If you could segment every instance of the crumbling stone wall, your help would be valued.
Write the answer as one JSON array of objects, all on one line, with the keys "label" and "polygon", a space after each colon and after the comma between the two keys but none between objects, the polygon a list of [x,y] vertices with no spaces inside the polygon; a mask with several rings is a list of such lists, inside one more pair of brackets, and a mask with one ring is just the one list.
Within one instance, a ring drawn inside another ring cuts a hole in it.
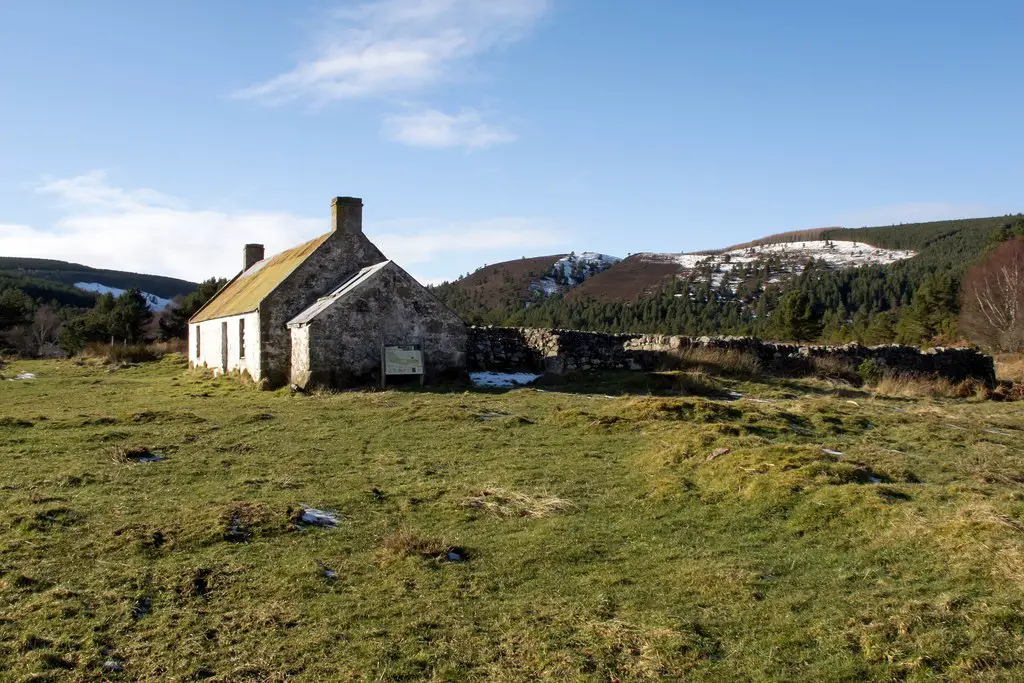
[{"label": "crumbling stone wall", "polygon": [[667,335],[611,334],[578,331],[483,327],[470,328],[468,348],[468,362],[471,370],[526,371],[560,374],[577,371],[617,369],[654,370],[664,366],[669,356],[693,348],[710,348],[736,351],[754,356],[767,368],[779,370],[795,369],[808,366],[811,358],[826,357],[846,362],[855,368],[866,360],[872,360],[880,369],[894,373],[943,378],[956,382],[972,379],[995,385],[994,359],[973,349],[941,348],[922,350],[915,347],[891,345],[868,347],[857,344],[834,346],[774,343],[747,337],[704,337],[694,338]]},{"label": "crumbling stone wall", "polygon": [[546,372],[546,359],[557,356],[559,352],[559,338],[555,331],[543,329],[490,327],[480,328],[469,328],[468,347],[468,365],[471,370]]}]

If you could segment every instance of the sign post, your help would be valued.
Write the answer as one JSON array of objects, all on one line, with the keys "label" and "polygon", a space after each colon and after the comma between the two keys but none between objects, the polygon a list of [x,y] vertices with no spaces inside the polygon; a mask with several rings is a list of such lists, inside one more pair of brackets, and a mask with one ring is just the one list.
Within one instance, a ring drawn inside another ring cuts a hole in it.
[{"label": "sign post", "polygon": [[386,388],[386,376],[391,375],[419,375],[421,387],[425,382],[425,373],[422,350],[415,346],[389,346],[381,345],[381,388]]}]

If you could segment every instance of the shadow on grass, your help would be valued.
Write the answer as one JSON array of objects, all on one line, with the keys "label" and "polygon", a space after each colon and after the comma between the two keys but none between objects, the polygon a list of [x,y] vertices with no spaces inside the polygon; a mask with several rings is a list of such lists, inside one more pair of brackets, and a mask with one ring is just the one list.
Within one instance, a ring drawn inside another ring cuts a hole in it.
[{"label": "shadow on grass", "polygon": [[[827,396],[839,398],[864,399],[872,396],[870,392],[847,385],[805,378],[758,375],[742,378],[690,370],[650,371],[610,370],[606,371],[572,372],[564,375],[547,374],[528,384],[501,387],[476,385],[467,378],[449,378],[420,385],[417,377],[389,379],[386,390],[407,393],[448,394],[468,392],[485,395],[501,395],[524,388],[553,393],[582,395],[683,397],[688,396],[727,401],[737,400],[743,396],[733,388],[740,384],[755,384],[769,392],[787,392],[782,398],[794,399],[804,396]],[[380,391],[377,385],[367,384],[350,388],[315,390],[310,394]]]},{"label": "shadow on grass", "polygon": [[696,396],[725,400],[734,400],[739,396],[724,387],[715,379],[702,373],[678,372],[596,371],[587,373],[572,373],[565,375],[545,375],[528,384],[501,387],[476,385],[467,379],[430,383],[422,387],[417,383],[402,383],[389,386],[388,390],[411,393],[428,393],[437,394],[469,392],[486,395],[500,395],[520,389],[530,389],[544,392],[580,395],[597,394],[623,396]]}]

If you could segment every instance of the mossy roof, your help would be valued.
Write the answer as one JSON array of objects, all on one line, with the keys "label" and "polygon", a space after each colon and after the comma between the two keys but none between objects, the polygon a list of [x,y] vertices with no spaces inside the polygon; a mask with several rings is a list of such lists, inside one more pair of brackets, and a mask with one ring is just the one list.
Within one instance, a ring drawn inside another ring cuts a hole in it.
[{"label": "mossy roof", "polygon": [[235,278],[193,316],[190,322],[194,323],[251,312],[257,310],[261,302],[269,295],[328,239],[332,233],[328,233],[310,241],[259,262]]}]

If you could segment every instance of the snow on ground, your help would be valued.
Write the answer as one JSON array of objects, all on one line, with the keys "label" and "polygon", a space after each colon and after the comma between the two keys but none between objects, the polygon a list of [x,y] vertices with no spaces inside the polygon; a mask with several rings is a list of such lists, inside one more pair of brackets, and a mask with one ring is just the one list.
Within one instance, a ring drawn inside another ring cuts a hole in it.
[{"label": "snow on ground", "polygon": [[470,378],[474,385],[480,387],[485,387],[508,388],[525,385],[533,382],[540,378],[542,375],[527,373],[474,372],[470,374]]},{"label": "snow on ground", "polygon": [[618,257],[592,252],[584,252],[579,254],[574,253],[564,257],[555,262],[549,275],[534,281],[530,286],[531,291],[550,296],[580,284],[590,277],[600,273],[620,261]]},{"label": "snow on ground", "polygon": [[917,253],[909,250],[893,250],[875,247],[860,242],[828,240],[770,244],[727,252],[730,256],[750,258],[762,254],[778,254],[802,259],[813,258],[825,261],[838,267],[854,267],[866,265],[885,265],[897,261],[912,258]]},{"label": "snow on ground", "polygon": [[301,516],[301,521],[309,525],[333,528],[339,524],[339,519],[336,513],[309,507],[305,507]]},{"label": "snow on ground", "polygon": [[[109,293],[115,296],[120,296],[125,290],[108,286],[98,283],[77,282],[74,286],[85,291],[103,294]],[[162,298],[152,294],[142,292],[149,308],[154,311],[162,311],[167,309],[171,305],[171,300]]]},{"label": "snow on ground", "polygon": [[[876,247],[859,242],[822,240],[799,242],[767,244],[715,254],[697,254],[647,253],[638,255],[646,261],[675,263],[683,268],[686,274],[696,271],[710,272],[712,285],[717,289],[729,281],[731,271],[739,265],[749,265],[762,263],[770,259],[777,263],[772,272],[782,272],[791,275],[799,275],[810,258],[836,268],[859,267],[869,265],[885,265],[901,260],[912,258],[917,253],[907,250],[893,250]],[[768,282],[778,282],[784,279],[775,274]]]}]

